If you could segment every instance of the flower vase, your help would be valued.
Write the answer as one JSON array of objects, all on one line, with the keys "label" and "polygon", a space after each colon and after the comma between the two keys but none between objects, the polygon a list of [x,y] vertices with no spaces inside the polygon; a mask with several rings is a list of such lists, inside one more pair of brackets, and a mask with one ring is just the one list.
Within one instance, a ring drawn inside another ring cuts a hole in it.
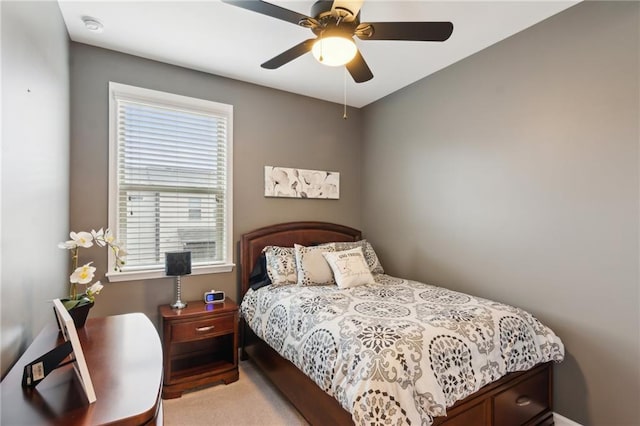
[{"label": "flower vase", "polygon": [[[90,303],[75,307],[69,310],[68,311],[73,320],[74,324],[77,329],[84,327],[90,309],[94,306],[94,302],[90,302]],[[58,327],[60,330],[60,325],[58,321]],[[65,299],[61,300],[64,302]],[[57,315],[56,318],[57,321]]]}]

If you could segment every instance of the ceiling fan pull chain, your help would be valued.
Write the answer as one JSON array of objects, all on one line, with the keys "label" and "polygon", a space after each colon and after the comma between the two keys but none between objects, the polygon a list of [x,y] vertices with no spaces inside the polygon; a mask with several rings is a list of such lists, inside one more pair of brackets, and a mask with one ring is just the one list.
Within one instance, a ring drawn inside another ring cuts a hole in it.
[{"label": "ceiling fan pull chain", "polygon": [[322,63],[324,59],[323,56],[323,40],[322,42],[324,30],[323,29],[320,33],[320,49],[319,62],[321,62]]},{"label": "ceiling fan pull chain", "polygon": [[344,95],[344,102],[343,119],[347,119],[348,118],[347,113],[347,69],[348,68],[344,67],[344,77],[343,81]]}]

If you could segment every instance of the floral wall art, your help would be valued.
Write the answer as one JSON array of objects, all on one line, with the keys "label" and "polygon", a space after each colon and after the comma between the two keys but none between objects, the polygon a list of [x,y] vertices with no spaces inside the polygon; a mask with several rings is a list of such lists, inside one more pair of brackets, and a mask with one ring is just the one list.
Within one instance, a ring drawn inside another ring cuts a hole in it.
[{"label": "floral wall art", "polygon": [[332,199],[339,199],[339,173],[323,171],[278,167],[265,166],[265,197],[309,198]]}]

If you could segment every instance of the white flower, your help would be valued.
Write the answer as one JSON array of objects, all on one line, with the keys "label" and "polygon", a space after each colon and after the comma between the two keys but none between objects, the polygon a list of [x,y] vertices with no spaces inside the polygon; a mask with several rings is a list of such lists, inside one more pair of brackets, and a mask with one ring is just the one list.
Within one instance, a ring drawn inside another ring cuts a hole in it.
[{"label": "white flower", "polygon": [[75,242],[77,246],[81,247],[86,248],[93,246],[93,238],[92,234],[88,232],[84,232],[84,231],[76,233],[72,231],[70,234],[71,239]]},{"label": "white flower", "polygon": [[338,189],[339,181],[337,173],[329,173],[326,178],[322,186],[322,190],[321,191],[323,196],[327,198],[338,198]]},{"label": "white flower", "polygon": [[[99,281],[91,285],[91,281],[94,279],[96,268],[92,265],[93,261],[77,268],[80,248],[91,248],[94,244],[99,247],[109,247],[113,252],[116,258],[115,270],[119,272],[125,263],[123,258],[127,252],[122,248],[109,228],[105,229],[101,228],[97,231],[92,229],[91,232],[70,232],[71,240],[57,244],[59,248],[71,250],[72,268],[75,268],[70,276],[70,288],[69,303],[64,305],[69,309],[94,301],[96,295],[102,290],[103,286]],[[79,294],[77,286],[80,284],[87,286],[84,292]]]},{"label": "white flower", "polygon": [[64,249],[75,249],[77,246],[76,242],[74,240],[70,240],[68,241],[59,243],[58,246],[59,248]]},{"label": "white flower", "polygon": [[71,274],[70,279],[70,283],[86,284],[90,283],[94,277],[94,275],[96,268],[90,265],[94,262],[90,262],[75,269],[75,271]]},{"label": "white flower", "polygon": [[273,196],[282,196],[295,197],[296,193],[297,179],[295,175],[290,175],[288,170],[283,168],[273,167],[269,174],[265,175],[266,181],[267,194]]},{"label": "white flower", "polygon": [[118,246],[119,244],[116,239],[111,230],[108,227],[105,232],[102,227],[99,231],[92,230],[91,233],[94,240],[98,246],[103,247],[107,245],[112,246]]},{"label": "white flower", "polygon": [[116,269],[120,269],[125,265],[125,261],[124,258],[127,254],[127,253],[124,247],[118,246],[112,246],[114,250],[115,258],[116,265],[115,266]]},{"label": "white flower", "polygon": [[304,198],[323,198],[323,185],[328,173],[319,171],[308,170],[300,171],[300,177],[301,187],[299,191]]},{"label": "white flower", "polygon": [[116,241],[115,237],[112,232],[108,227],[104,234],[104,241],[109,244],[112,245],[118,245],[117,241]]},{"label": "white flower", "polygon": [[93,297],[92,296],[100,293],[104,286],[102,285],[100,281],[98,281],[94,283],[94,284],[87,288],[86,292],[89,297]]},{"label": "white flower", "polygon": [[319,171],[314,171],[308,170],[310,171],[300,171],[300,180],[305,184],[311,186],[316,186],[321,184],[325,180],[327,173]]},{"label": "white flower", "polygon": [[290,180],[288,175],[286,171],[282,169],[278,168],[273,168],[270,177],[270,181],[274,188],[274,191],[277,191],[277,188],[280,187],[288,188],[290,184]]},{"label": "white flower", "polygon": [[294,181],[293,187],[286,186],[278,184],[274,186],[274,195],[276,196],[289,197],[296,197],[297,193],[295,189],[296,186]]},{"label": "white flower", "polygon": [[104,247],[106,244],[104,240],[104,233],[103,228],[99,228],[101,229],[98,231],[92,230],[91,233],[93,239],[99,247]]},{"label": "white flower", "polygon": [[332,185],[337,187],[339,184],[339,173],[328,173],[328,174],[324,182],[325,185]]}]

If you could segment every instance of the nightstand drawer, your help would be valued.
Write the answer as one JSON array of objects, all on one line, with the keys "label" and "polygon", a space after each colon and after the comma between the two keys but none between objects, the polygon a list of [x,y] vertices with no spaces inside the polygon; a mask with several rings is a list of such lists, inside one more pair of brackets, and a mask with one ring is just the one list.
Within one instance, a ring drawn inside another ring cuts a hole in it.
[{"label": "nightstand drawer", "polygon": [[494,399],[495,426],[508,426],[521,425],[526,423],[536,416],[549,408],[549,377],[546,370],[538,373],[524,380],[513,387],[497,395]]},{"label": "nightstand drawer", "polygon": [[230,333],[234,332],[235,315],[226,315],[218,317],[186,322],[172,325],[171,341],[175,342],[192,341],[226,333]]}]

